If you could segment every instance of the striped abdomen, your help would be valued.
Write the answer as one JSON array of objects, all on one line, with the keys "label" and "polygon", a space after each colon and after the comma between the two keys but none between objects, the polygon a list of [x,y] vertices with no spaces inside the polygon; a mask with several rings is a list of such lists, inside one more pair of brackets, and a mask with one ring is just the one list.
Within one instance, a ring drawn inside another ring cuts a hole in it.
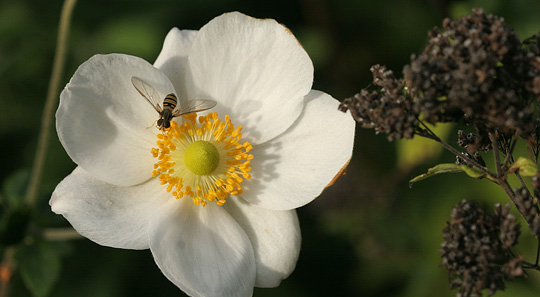
[{"label": "striped abdomen", "polygon": [[163,102],[163,110],[169,109],[172,112],[176,108],[177,102],[177,98],[174,93],[173,95],[172,93],[166,96]]},{"label": "striped abdomen", "polygon": [[157,121],[158,127],[165,128],[169,128],[170,126],[170,121],[172,120],[173,116],[173,111],[176,107],[177,103],[177,99],[176,95],[171,93],[166,96],[163,102],[163,109],[161,113],[160,114],[161,118]]}]

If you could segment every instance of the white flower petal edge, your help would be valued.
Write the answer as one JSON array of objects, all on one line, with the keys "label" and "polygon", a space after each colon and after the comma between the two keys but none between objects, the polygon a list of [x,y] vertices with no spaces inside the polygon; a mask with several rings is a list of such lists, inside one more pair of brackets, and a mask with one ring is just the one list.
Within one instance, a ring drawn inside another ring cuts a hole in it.
[{"label": "white flower petal edge", "polygon": [[80,234],[101,245],[127,249],[149,249],[148,238],[149,221],[155,216],[152,210],[156,210],[165,202],[170,200],[170,195],[159,184],[159,179],[153,179],[145,183],[136,186],[128,187],[115,186],[96,179],[84,171],[81,167],[77,167],[74,171],[63,180],[55,189],[49,202],[53,212],[63,215]]},{"label": "white flower petal edge", "polygon": [[278,286],[282,280],[288,277],[294,269],[300,252],[301,240],[300,229],[298,219],[295,210],[279,211],[271,210],[262,208],[249,204],[239,196],[230,199],[223,206],[235,219],[241,226],[248,236],[253,246],[257,268],[257,274],[255,286],[268,288]]},{"label": "white flower petal edge", "polygon": [[169,92],[174,92],[174,88],[165,74],[142,59],[127,55],[111,54],[94,56],[80,66],[61,94],[59,107],[56,114],[56,127],[59,138],[71,159],[89,173],[95,177],[112,184],[126,186],[140,183],[150,178],[155,161],[150,153],[150,148],[154,145],[156,129],[147,129],[159,116],[152,106],[140,95],[131,83],[131,76],[143,77],[165,96]]},{"label": "white flower petal edge", "polygon": [[354,136],[355,123],[350,115],[337,110],[339,102],[323,92],[312,90],[305,99],[306,104],[303,113],[290,129],[278,137],[266,143],[254,147],[252,152],[255,157],[252,161],[252,178],[244,184],[242,196],[251,203],[266,208],[280,210],[295,209],[308,203],[318,196],[348,162],[352,155]]},{"label": "white flower petal edge", "polygon": [[293,123],[302,110],[303,98],[311,89],[313,78],[313,65],[308,55],[288,29],[271,19],[259,20],[234,11],[217,17],[201,28],[194,41],[192,51],[188,59],[188,69],[187,78],[189,97],[215,100],[219,104],[212,110],[222,114],[228,114],[234,122],[244,127],[242,133],[253,145],[264,142],[282,133]]},{"label": "white flower petal edge", "polygon": [[156,215],[150,226],[150,248],[157,264],[167,278],[190,296],[223,297],[252,296],[255,279],[255,261],[251,244],[246,234],[228,213],[221,207],[211,203],[204,207],[194,205],[189,199],[171,200]]},{"label": "white flower petal edge", "polygon": [[171,81],[175,88],[177,97],[181,103],[185,100],[187,100],[186,79],[187,58],[191,52],[193,41],[198,31],[186,30],[179,30],[177,27],[170,30],[165,39],[162,50],[154,64],[155,67],[163,71]]}]

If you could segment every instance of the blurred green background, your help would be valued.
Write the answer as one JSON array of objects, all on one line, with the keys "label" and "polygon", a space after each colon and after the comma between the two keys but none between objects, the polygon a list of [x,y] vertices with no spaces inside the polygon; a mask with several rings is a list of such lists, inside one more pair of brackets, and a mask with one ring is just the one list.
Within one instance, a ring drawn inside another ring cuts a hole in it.
[{"label": "blurred green background", "polygon": [[[446,273],[440,266],[439,247],[442,241],[442,230],[453,206],[463,199],[476,199],[486,204],[491,212],[493,202],[508,202],[503,191],[486,181],[473,180],[463,175],[438,176],[409,187],[407,181],[437,163],[454,162],[454,156],[422,141],[388,143],[383,135],[374,135],[373,131],[358,128],[354,154],[347,174],[312,203],[298,210],[302,231],[303,245],[296,271],[276,289],[255,289],[254,296],[455,296],[456,291],[449,291]],[[81,63],[97,53],[127,53],[154,62],[169,28],[198,29],[212,18],[225,12],[237,10],[255,17],[275,19],[289,27],[310,55],[315,65],[315,87],[341,99],[351,96],[371,82],[370,65],[385,64],[399,76],[412,53],[419,53],[427,42],[427,30],[440,25],[446,16],[456,17],[469,13],[473,7],[482,7],[488,12],[503,16],[523,39],[540,30],[540,0],[522,0],[449,1],[441,0],[344,0],[250,1],[246,0],[154,1],[78,1],[74,14],[62,87]],[[0,179],[2,183],[29,170],[33,160],[43,105],[51,70],[62,1],[4,0],[0,2]],[[106,248],[85,239],[55,246],[63,256],[60,279],[49,296],[115,296],[182,296],[182,292],[164,277],[155,264],[149,251],[135,251]],[[53,132],[40,196],[38,221],[49,226],[69,226],[65,220],[49,211],[48,200],[55,185],[75,167]],[[540,292],[540,273],[532,272],[529,277],[513,281],[507,291],[496,296],[538,296]],[[533,262],[537,244],[525,227],[516,252]],[[31,296],[16,274],[12,284],[13,296]],[[455,144],[457,127],[443,127],[450,143]]]}]

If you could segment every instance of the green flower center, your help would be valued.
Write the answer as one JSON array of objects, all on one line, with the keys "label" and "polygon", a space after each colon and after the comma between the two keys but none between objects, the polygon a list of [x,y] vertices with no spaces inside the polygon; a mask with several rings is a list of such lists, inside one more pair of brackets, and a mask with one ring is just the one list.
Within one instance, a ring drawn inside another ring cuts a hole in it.
[{"label": "green flower center", "polygon": [[211,143],[207,141],[200,140],[192,143],[189,146],[185,151],[184,162],[187,168],[193,173],[200,176],[205,175],[209,175],[218,167],[220,159],[219,153],[216,147]]}]

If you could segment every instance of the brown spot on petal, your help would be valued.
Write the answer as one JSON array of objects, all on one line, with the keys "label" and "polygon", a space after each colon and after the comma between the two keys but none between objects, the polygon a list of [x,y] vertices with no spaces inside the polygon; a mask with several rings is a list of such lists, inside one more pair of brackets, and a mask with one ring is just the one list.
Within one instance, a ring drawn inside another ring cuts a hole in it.
[{"label": "brown spot on petal", "polygon": [[348,167],[350,163],[351,159],[349,159],[345,164],[335,176],[331,181],[325,188],[325,189],[333,185],[340,177],[345,175]]}]

